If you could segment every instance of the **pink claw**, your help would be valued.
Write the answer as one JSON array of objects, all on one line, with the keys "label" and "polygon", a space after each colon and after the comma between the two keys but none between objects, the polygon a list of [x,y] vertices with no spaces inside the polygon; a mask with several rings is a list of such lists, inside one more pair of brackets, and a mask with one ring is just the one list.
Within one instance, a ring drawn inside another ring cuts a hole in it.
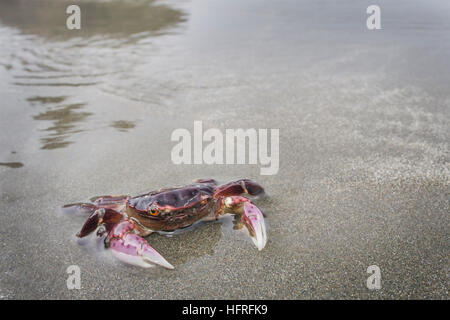
[{"label": "pink claw", "polygon": [[134,224],[129,221],[123,221],[116,226],[111,233],[112,237],[110,241],[110,246],[115,257],[126,263],[147,268],[155,265],[159,265],[169,269],[174,269],[174,267],[161,256],[156,250],[151,247],[145,239],[131,232],[134,228]]},{"label": "pink claw", "polygon": [[257,247],[259,251],[263,249],[267,243],[267,239],[265,223],[263,214],[258,207],[253,204],[249,202],[244,202],[244,212],[242,218],[242,220],[246,226],[249,231],[251,236],[254,243]]}]

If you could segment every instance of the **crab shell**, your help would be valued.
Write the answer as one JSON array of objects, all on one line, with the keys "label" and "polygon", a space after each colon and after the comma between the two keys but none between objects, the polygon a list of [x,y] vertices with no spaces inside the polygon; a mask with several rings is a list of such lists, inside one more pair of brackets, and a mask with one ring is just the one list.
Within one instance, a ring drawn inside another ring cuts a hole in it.
[{"label": "crab shell", "polygon": [[188,226],[216,211],[216,204],[218,199],[214,198],[214,193],[217,186],[213,183],[200,183],[192,185],[167,189],[162,189],[128,199],[126,203],[126,213],[128,217],[133,218],[140,222],[143,226],[153,231],[171,231]]}]

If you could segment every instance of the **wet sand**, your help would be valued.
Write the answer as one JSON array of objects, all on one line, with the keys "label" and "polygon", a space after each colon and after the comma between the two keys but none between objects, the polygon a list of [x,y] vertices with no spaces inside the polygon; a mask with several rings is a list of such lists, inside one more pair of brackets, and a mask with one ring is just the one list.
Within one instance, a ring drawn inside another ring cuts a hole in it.
[{"label": "wet sand", "polygon": [[[341,5],[311,2],[236,1],[171,1],[165,4],[148,1],[123,1],[121,5],[84,1],[88,22],[80,32],[67,30],[56,17],[65,5],[43,0],[30,7],[23,1],[0,2],[0,93],[2,110],[0,144],[0,299],[312,299],[368,298],[373,299],[449,299],[449,207],[450,19],[450,6],[445,0],[410,5],[410,1],[377,1],[382,10],[382,30],[368,31],[365,25],[367,1],[343,1]],[[123,265],[92,241],[79,245],[75,236],[85,218],[61,214],[62,204],[89,200],[92,196],[106,194],[136,194],[210,177],[224,182],[243,177],[253,178],[265,187],[269,197],[256,203],[267,214],[268,244],[260,253],[249,239],[233,229],[230,219],[204,224],[172,237],[152,235],[147,239],[176,269],[172,271],[159,268],[144,269]],[[194,120],[202,120],[204,128],[280,128],[280,170],[275,176],[261,176],[258,165],[176,165],[171,162],[171,132],[178,127],[192,131]],[[379,265],[382,276],[382,290],[367,289],[367,266]],[[67,290],[67,269],[72,264],[81,268],[81,290]]]}]

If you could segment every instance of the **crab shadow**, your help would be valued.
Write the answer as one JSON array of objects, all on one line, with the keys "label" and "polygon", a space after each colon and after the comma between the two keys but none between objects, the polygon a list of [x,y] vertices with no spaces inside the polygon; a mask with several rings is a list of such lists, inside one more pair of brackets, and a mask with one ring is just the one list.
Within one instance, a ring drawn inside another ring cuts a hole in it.
[{"label": "crab shadow", "polygon": [[164,234],[152,234],[146,238],[151,245],[172,264],[176,267],[195,259],[207,255],[213,256],[217,246],[222,237],[222,232],[221,228],[224,221],[218,220],[216,221],[201,221],[187,228],[177,230],[173,232]]}]

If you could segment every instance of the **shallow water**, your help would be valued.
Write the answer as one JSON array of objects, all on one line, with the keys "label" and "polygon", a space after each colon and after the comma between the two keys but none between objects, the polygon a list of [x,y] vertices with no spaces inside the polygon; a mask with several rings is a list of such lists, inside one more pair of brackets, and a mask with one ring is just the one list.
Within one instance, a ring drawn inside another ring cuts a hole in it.
[{"label": "shallow water", "polygon": [[[368,31],[365,25],[367,1],[175,1],[81,1],[82,30],[66,30],[65,0],[5,0],[0,2],[0,105],[2,110],[0,144],[0,233],[2,247],[0,282],[0,298],[436,298],[448,297],[449,126],[450,94],[450,4],[446,1],[376,1],[382,11],[382,30]],[[156,268],[146,270],[125,266],[114,260],[108,251],[97,252],[77,243],[75,236],[85,218],[60,214],[62,204],[87,200],[95,194],[140,194],[157,188],[183,184],[200,177],[212,177],[224,182],[243,177],[253,178],[264,186],[270,197],[256,203],[266,214],[269,241],[265,249],[259,253],[248,238],[232,229],[231,220],[205,224],[171,237],[152,235],[148,241],[176,268],[173,272]],[[174,165],[170,159],[172,130],[181,127],[193,131],[193,121],[202,120],[204,128],[280,128],[280,171],[274,176],[261,176],[258,165]],[[371,291],[366,288],[367,266],[375,264],[382,268],[383,290]],[[66,284],[68,265],[79,264],[82,274],[82,290],[68,290]]]}]

